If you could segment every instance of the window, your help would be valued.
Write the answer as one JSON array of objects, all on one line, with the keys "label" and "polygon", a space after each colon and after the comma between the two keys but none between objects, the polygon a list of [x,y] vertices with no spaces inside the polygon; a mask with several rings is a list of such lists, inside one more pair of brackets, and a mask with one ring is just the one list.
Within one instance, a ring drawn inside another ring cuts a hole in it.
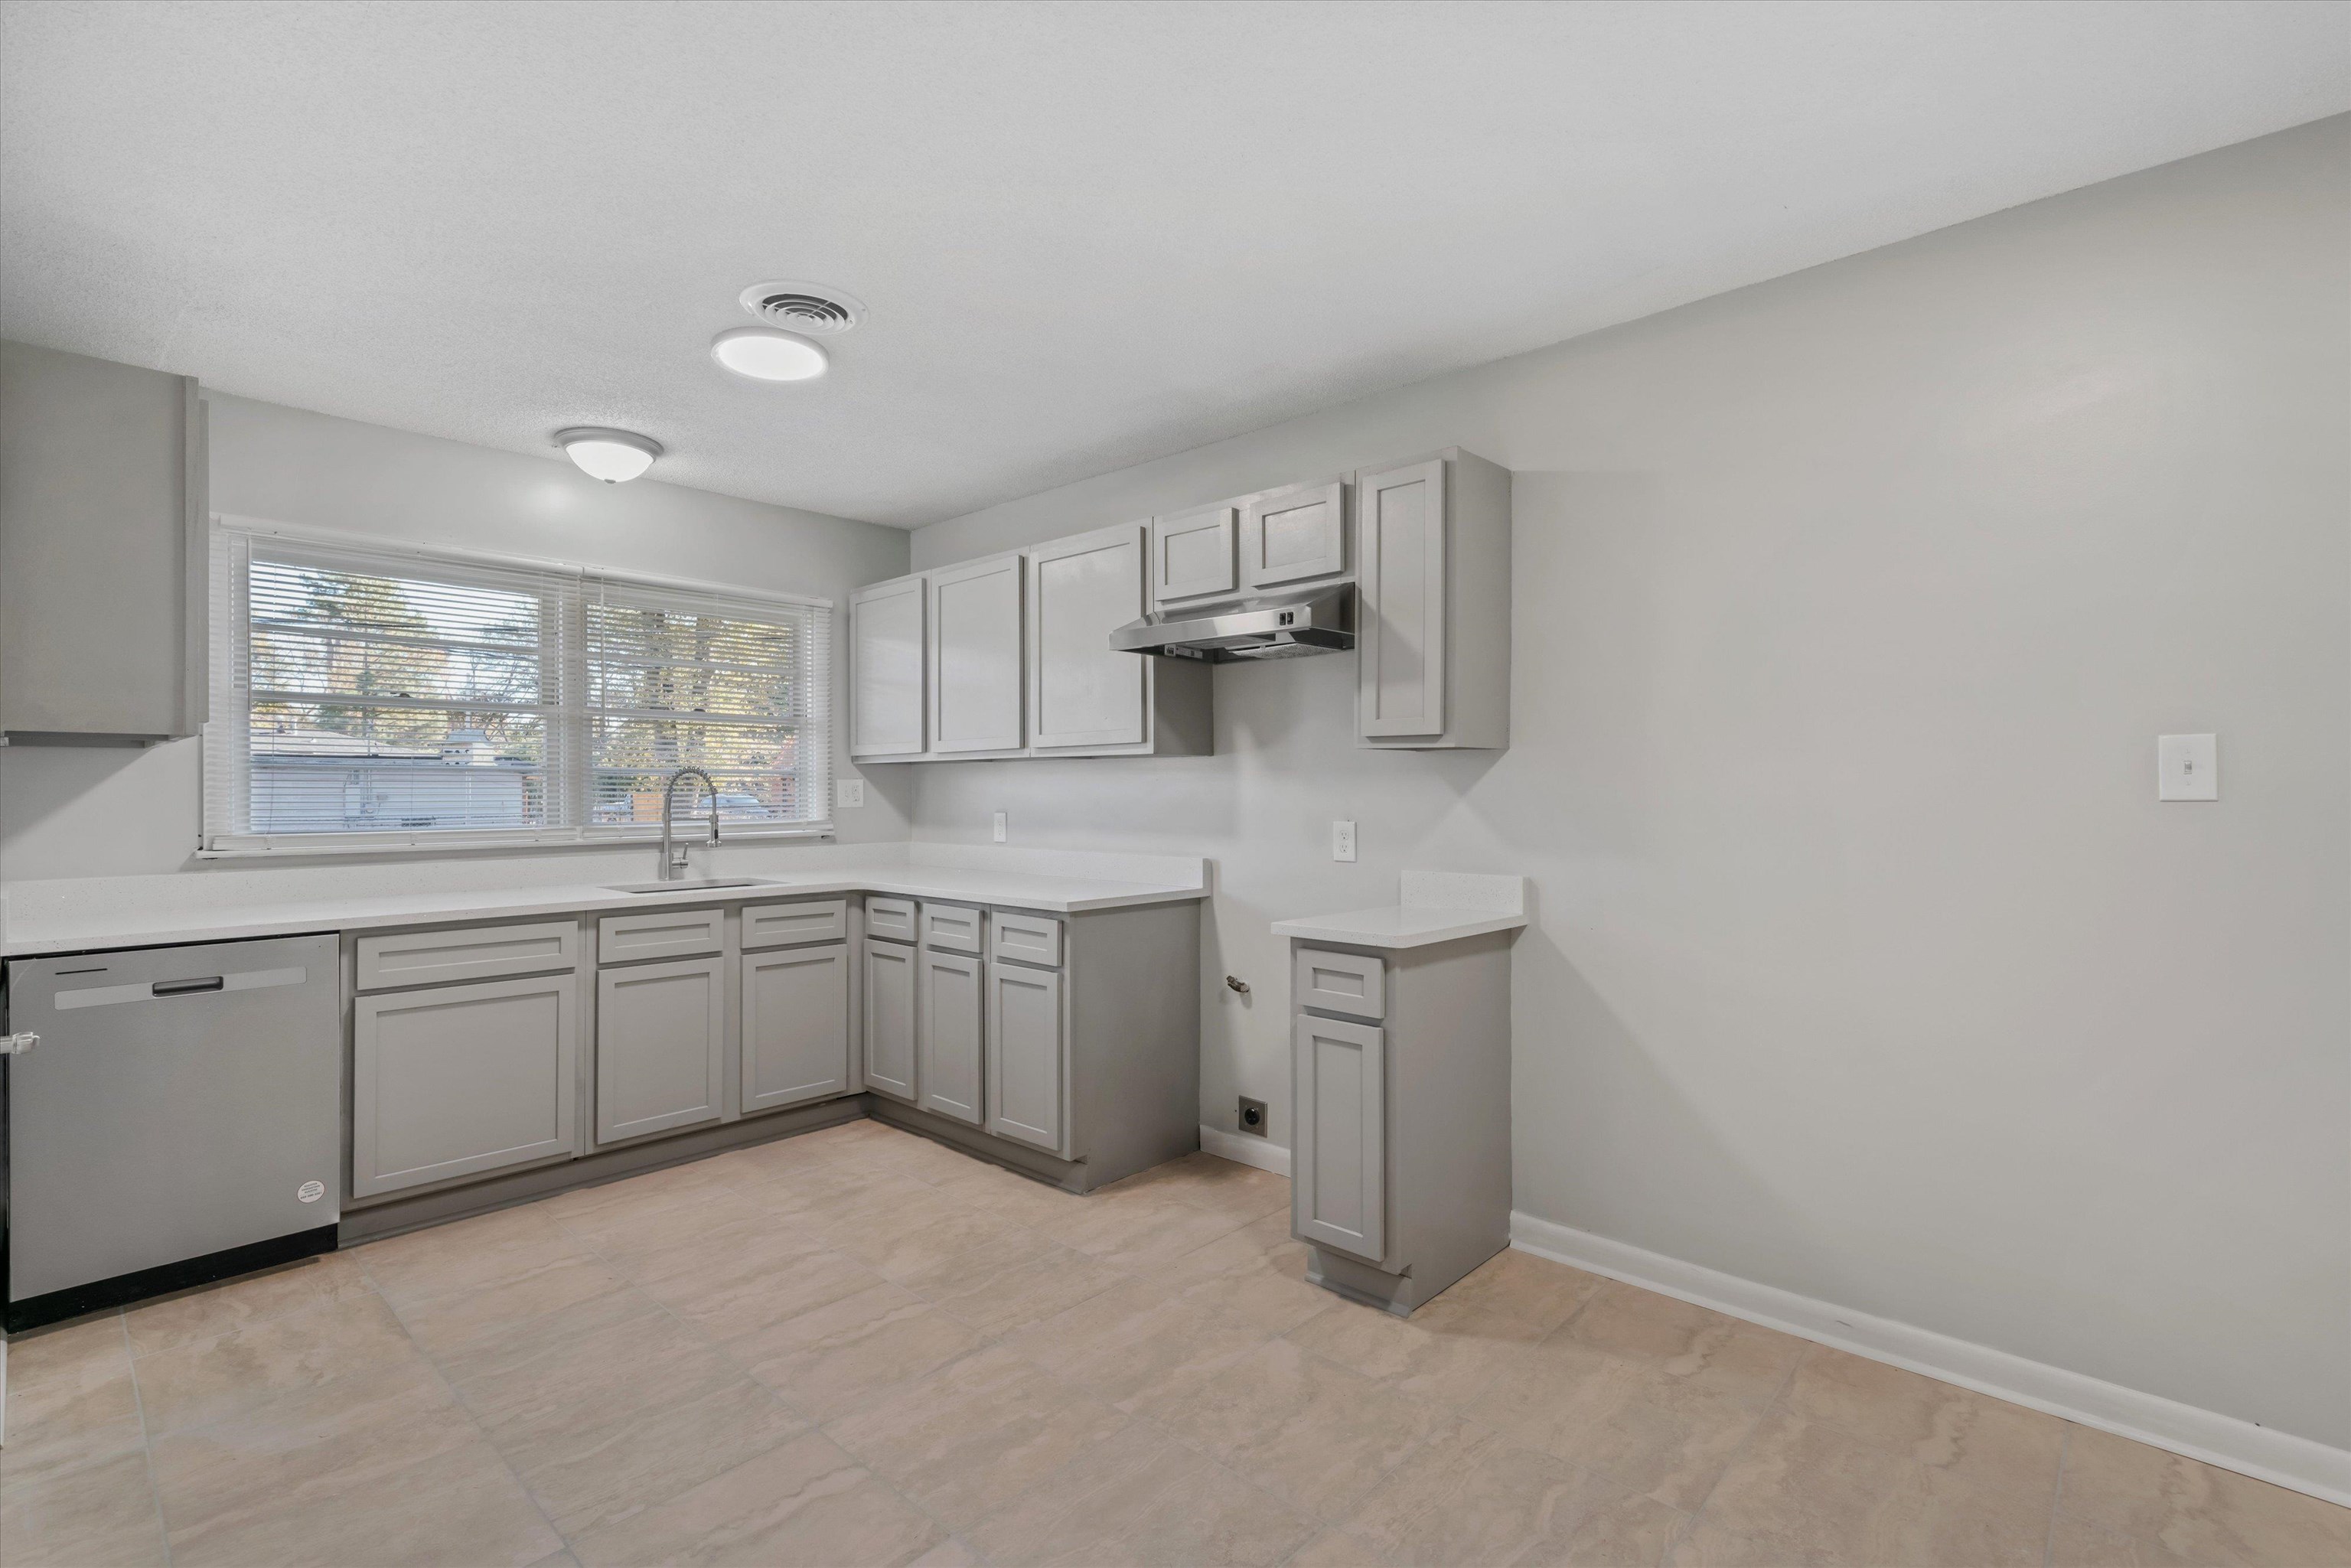
[{"label": "window", "polygon": [[810,833],[829,828],[830,604],[223,523],[215,528],[212,564],[212,713],[205,737],[205,849],[214,852],[583,841],[657,833],[665,779],[679,767],[700,767],[716,782],[721,821],[739,831]]}]

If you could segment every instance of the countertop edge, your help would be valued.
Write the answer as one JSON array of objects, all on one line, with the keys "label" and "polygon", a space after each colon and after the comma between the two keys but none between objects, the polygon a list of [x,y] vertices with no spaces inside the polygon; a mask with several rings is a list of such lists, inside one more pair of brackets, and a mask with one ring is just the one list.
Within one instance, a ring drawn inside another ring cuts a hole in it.
[{"label": "countertop edge", "polygon": [[1531,923],[1525,914],[1467,910],[1455,912],[1462,917],[1422,930],[1379,930],[1368,924],[1343,924],[1382,918],[1397,919],[1407,913],[1425,915],[1432,912],[1425,908],[1397,905],[1288,919],[1272,923],[1270,932],[1278,937],[1322,941],[1354,946],[1395,950],[1421,947],[1498,932],[1521,929]]}]

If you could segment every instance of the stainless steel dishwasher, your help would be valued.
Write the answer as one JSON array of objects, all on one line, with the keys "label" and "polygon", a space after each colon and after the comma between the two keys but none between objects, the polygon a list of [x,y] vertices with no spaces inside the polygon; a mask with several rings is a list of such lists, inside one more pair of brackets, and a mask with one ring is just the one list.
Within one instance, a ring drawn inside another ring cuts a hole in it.
[{"label": "stainless steel dishwasher", "polygon": [[5,973],[6,1033],[16,1051],[0,1059],[0,1268],[5,1277],[5,1327],[12,1332],[336,1249],[340,1205],[341,1057],[336,937],[322,935],[8,961]]}]

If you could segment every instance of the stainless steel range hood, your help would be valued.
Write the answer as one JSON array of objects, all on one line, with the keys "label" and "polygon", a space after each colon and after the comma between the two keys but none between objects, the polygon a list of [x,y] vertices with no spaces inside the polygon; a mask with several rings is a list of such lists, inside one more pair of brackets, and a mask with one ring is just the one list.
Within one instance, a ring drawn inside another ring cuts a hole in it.
[{"label": "stainless steel range hood", "polygon": [[1218,610],[1174,610],[1148,614],[1110,633],[1112,650],[1217,663],[1302,656],[1354,647],[1354,586],[1342,584],[1284,595],[1268,595]]}]

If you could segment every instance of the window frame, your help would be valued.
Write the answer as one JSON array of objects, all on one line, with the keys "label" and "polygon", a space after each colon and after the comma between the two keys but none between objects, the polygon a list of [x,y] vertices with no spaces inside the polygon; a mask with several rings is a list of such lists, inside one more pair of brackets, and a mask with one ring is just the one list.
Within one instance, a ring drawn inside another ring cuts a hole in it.
[{"label": "window frame", "polygon": [[[762,610],[797,612],[774,623],[800,623],[799,675],[792,684],[795,767],[779,776],[795,778],[815,814],[784,821],[724,823],[726,841],[832,838],[835,687],[835,601],[830,598],[742,588],[703,580],[214,514],[205,533],[206,671],[198,859],[384,854],[433,855],[536,848],[606,847],[659,840],[659,823],[595,823],[594,726],[604,709],[592,702],[585,620],[589,603],[643,597],[656,607],[756,620]],[[358,830],[266,833],[249,831],[252,789],[249,568],[235,539],[268,541],[329,564],[340,553],[354,571],[379,571],[389,559],[507,587],[528,579],[539,593],[542,625],[562,622],[552,650],[542,632],[538,657],[559,664],[553,692],[538,704],[507,705],[543,716],[549,804],[572,820],[537,827]]]}]

